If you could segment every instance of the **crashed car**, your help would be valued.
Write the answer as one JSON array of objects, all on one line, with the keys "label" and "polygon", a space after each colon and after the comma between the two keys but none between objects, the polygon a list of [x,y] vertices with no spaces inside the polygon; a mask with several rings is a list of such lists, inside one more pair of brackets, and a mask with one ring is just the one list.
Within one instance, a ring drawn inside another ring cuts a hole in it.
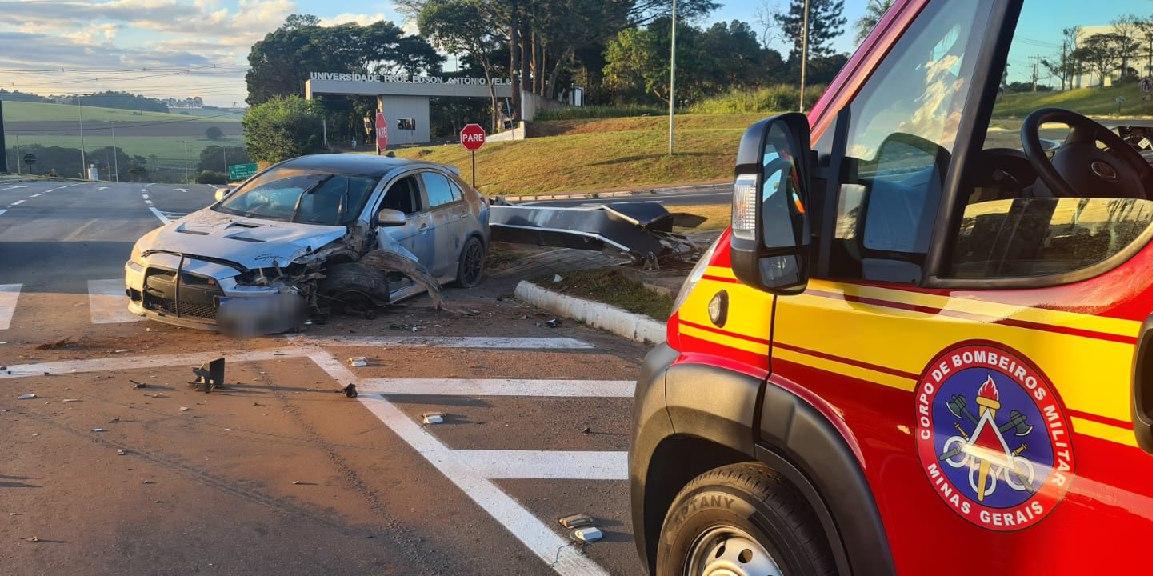
[{"label": "crashed car", "polygon": [[299,157],[273,166],[234,189],[217,191],[217,202],[146,234],[136,242],[124,271],[130,312],[166,323],[190,327],[268,333],[288,331],[297,328],[306,315],[326,315],[331,311],[365,311],[428,291],[439,301],[438,285],[449,281],[468,288],[480,282],[489,240],[489,204],[449,167],[425,162],[379,156],[322,154]]}]

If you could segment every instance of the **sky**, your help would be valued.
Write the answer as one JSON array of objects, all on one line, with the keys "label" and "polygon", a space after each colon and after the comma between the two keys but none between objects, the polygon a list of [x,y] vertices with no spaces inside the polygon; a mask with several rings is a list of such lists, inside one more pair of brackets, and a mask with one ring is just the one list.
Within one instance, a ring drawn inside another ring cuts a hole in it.
[{"label": "sky", "polygon": [[[106,90],[123,90],[155,97],[202,97],[207,104],[221,106],[242,105],[246,95],[244,80],[247,54],[252,43],[280,25],[289,13],[307,13],[319,16],[324,23],[369,22],[384,19],[406,26],[390,0],[94,0],[42,0],[0,1],[0,88],[48,94],[88,93]],[[1045,9],[1045,18],[1024,27],[1023,31],[1038,42],[1035,47],[1041,51],[1052,50],[1053,35],[1063,27],[1083,18],[1084,0],[1029,0],[1028,4]],[[737,19],[749,22],[757,30],[756,11],[762,5],[779,12],[788,6],[787,0],[719,0],[722,6],[699,24]],[[1149,0],[1112,0],[1094,4],[1093,19],[1102,24],[1126,12],[1149,13],[1153,7]],[[855,47],[851,25],[863,14],[866,0],[845,0],[846,34],[834,43],[836,49],[850,53]],[[782,38],[770,38],[771,45],[783,50]]]}]

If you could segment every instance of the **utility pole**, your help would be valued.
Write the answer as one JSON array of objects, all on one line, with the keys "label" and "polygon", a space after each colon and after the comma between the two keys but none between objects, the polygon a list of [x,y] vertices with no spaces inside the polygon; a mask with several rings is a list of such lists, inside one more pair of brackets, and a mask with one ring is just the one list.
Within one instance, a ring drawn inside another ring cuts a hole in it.
[{"label": "utility pole", "polygon": [[82,105],[78,95],[76,98],[78,109],[78,115],[81,145],[80,149],[82,169],[81,170],[81,179],[86,180],[88,179],[84,134],[84,125],[82,109]]},{"label": "utility pole", "polygon": [[223,161],[224,166],[223,173],[228,174],[227,151],[227,143],[221,146],[222,151]]},{"label": "utility pole", "polygon": [[803,5],[802,26],[802,40],[800,78],[799,112],[805,113],[805,96],[809,35],[809,19],[810,5],[809,0],[805,0]]},{"label": "utility pole", "polygon": [[670,54],[670,76],[668,132],[669,132],[668,153],[671,157],[674,153],[675,129],[674,113],[675,115],[675,83],[676,61],[676,38],[677,16],[677,0],[673,0],[672,5],[671,43]]},{"label": "utility pole", "polygon": [[[3,102],[0,100],[0,173],[8,173],[7,158],[7,151],[5,139],[5,135],[3,113]],[[19,159],[17,156],[17,164],[19,167]]]},{"label": "utility pole", "polygon": [[119,183],[118,156],[119,151],[117,147],[114,123],[110,124],[113,148],[114,181]]},{"label": "utility pole", "polygon": [[18,175],[22,175],[22,170],[21,166],[22,162],[22,157],[20,151],[20,141],[19,134],[16,134],[15,137],[16,141],[15,150],[15,154],[17,170]]},{"label": "utility pole", "polygon": [[1036,92],[1039,78],[1039,64],[1040,56],[1034,55],[1029,57],[1029,58],[1032,63],[1032,74],[1031,78],[1032,82],[1032,92]]}]

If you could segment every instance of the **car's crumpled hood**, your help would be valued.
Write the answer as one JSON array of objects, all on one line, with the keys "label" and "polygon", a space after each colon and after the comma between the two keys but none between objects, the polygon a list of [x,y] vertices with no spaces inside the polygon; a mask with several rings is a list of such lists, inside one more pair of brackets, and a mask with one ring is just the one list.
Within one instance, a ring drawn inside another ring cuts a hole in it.
[{"label": "car's crumpled hood", "polygon": [[287,265],[297,258],[339,239],[348,234],[345,226],[326,226],[256,219],[226,214],[205,208],[174,221],[141,238],[138,249],[146,254],[150,251],[166,251],[230,261],[250,269]]}]

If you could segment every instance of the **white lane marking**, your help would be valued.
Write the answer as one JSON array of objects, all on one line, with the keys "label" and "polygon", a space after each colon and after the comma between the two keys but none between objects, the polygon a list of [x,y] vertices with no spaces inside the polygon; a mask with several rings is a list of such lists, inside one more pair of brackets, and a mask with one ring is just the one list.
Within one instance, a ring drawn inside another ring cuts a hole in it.
[{"label": "white lane marking", "polygon": [[26,201],[23,198],[22,200],[16,201],[9,204],[9,206],[16,206],[21,204]]},{"label": "white lane marking", "polygon": [[145,199],[149,199],[150,196],[146,193],[142,193],[142,197]]},{"label": "white lane marking", "polygon": [[35,193],[37,194],[33,194],[28,198],[35,198],[41,196],[41,193]]},{"label": "white lane marking", "polygon": [[446,477],[530,550],[562,576],[607,575],[606,571],[589,558],[580,553],[547,525],[490,481],[479,475],[448,448],[410,419],[400,410],[383,398],[361,395],[358,399],[371,413],[425,458]]},{"label": "white lane marking", "polygon": [[0,285],[0,330],[5,330],[9,329],[22,286],[22,284],[11,284],[9,285]]},{"label": "white lane marking", "polygon": [[26,185],[12,185],[7,187],[0,189],[5,191],[29,187]]},{"label": "white lane marking", "polygon": [[110,187],[104,186],[100,187],[98,187],[97,190],[100,191],[106,190]]},{"label": "white lane marking", "polygon": [[0,209],[0,215],[3,215],[8,210]]},{"label": "white lane marking", "polygon": [[592,380],[543,380],[521,379],[453,379],[431,378],[364,378],[359,381],[365,392],[393,395],[497,396],[578,397],[608,397],[629,398],[633,396],[635,385],[634,381]]},{"label": "white lane marking", "polygon": [[164,224],[168,224],[171,220],[163,213],[155,208],[149,205],[149,210]]},{"label": "white lane marking", "polygon": [[122,278],[89,280],[88,285],[90,304],[90,314],[92,323],[97,324],[133,322],[145,319],[132,313],[128,310],[128,299],[125,294],[125,284]]},{"label": "white lane marking", "polygon": [[403,347],[472,348],[497,349],[577,350],[595,348],[592,344],[573,338],[464,337],[351,337],[347,336],[321,337],[291,335],[287,337],[289,341],[300,344],[323,346],[376,347],[392,348]]},{"label": "white lane marking", "polygon": [[453,455],[460,462],[488,479],[578,479],[601,480],[624,480],[628,478],[627,451],[487,450],[454,450]]},{"label": "white lane marking", "polygon": [[[208,352],[146,356],[102,358],[82,360],[61,361],[19,365],[9,365],[5,371],[0,371],[0,379],[47,375],[127,370],[176,366],[194,366],[221,357],[225,357],[227,362],[246,362],[307,357],[309,350],[297,347],[287,347],[227,354]],[[0,297],[4,288],[0,285]]]},{"label": "white lane marking", "polygon": [[183,192],[187,193],[188,191],[187,189],[179,188],[175,188],[172,190],[179,192]]}]

